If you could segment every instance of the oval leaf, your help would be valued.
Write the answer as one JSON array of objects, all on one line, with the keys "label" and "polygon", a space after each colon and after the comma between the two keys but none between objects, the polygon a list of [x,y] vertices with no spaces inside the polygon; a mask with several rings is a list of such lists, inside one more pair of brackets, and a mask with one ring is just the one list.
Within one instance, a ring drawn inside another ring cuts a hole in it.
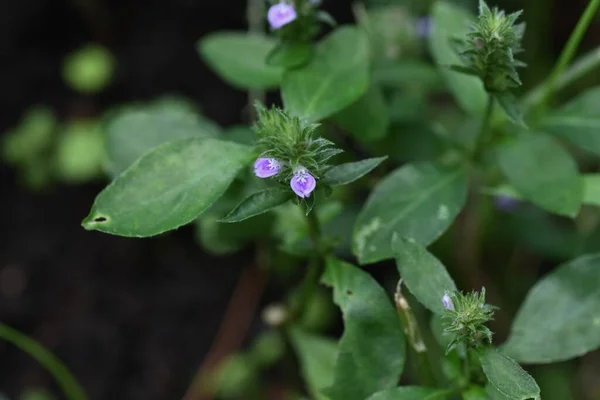
[{"label": "oval leaf", "polygon": [[584,256],[563,265],[538,282],[529,292],[514,321],[509,339],[504,347],[503,351],[520,362],[527,363],[551,363],[575,358],[600,347],[600,254]]},{"label": "oval leaf", "polygon": [[357,100],[367,91],[369,80],[369,63],[368,42],[364,33],[355,27],[346,26],[337,29],[318,44],[315,54],[310,63],[302,68],[288,71],[284,74],[281,90],[282,98],[287,109],[296,115],[315,121],[325,118],[345,108]]},{"label": "oval leaf", "polygon": [[596,154],[600,154],[600,86],[588,90],[563,107],[556,111],[550,113],[541,120],[541,130],[557,136],[573,144]]},{"label": "oval leaf", "polygon": [[112,175],[116,176],[127,168],[140,157],[156,147],[168,141],[197,137],[214,137],[220,132],[220,128],[215,124],[201,117],[190,103],[173,99],[166,99],[142,106],[125,107],[111,113],[106,125],[106,142],[109,170]]},{"label": "oval leaf", "polygon": [[245,199],[238,205],[224,218],[219,222],[230,223],[239,222],[264,213],[275,207],[280,205],[292,198],[291,191],[277,188],[270,188],[252,194]]},{"label": "oval leaf", "polygon": [[509,182],[523,197],[538,206],[548,211],[565,216],[573,217],[577,215],[581,206],[583,194],[582,184],[576,164],[571,155],[550,137],[542,134],[535,134],[521,133],[503,143],[498,149],[498,158],[499,166]]},{"label": "oval leaf", "polygon": [[299,359],[301,371],[310,393],[317,400],[330,400],[320,392],[330,386],[333,381],[335,362],[338,354],[337,343],[331,339],[319,336],[305,332],[299,329],[293,329],[290,333],[291,342]]},{"label": "oval leaf", "polygon": [[276,40],[262,35],[257,35],[239,32],[220,32],[205,36],[198,43],[197,47],[202,57],[215,72],[228,83],[240,89],[264,89],[275,88],[279,86],[283,73],[283,68],[266,65],[266,57],[276,46]]},{"label": "oval leaf", "polygon": [[392,242],[392,248],[396,259],[396,263],[400,276],[412,294],[426,307],[435,313],[442,314],[445,310],[442,304],[442,298],[445,293],[451,293],[455,291],[456,287],[454,282],[448,273],[445,266],[422,246],[412,241],[404,239],[395,236]]},{"label": "oval leaf", "polygon": [[381,391],[368,398],[368,400],[442,400],[452,398],[452,391],[448,390],[444,390],[421,387],[415,387],[403,386]]},{"label": "oval leaf", "polygon": [[447,1],[436,1],[433,6],[433,31],[429,38],[429,47],[435,61],[438,65],[443,78],[462,109],[479,118],[483,114],[487,96],[483,84],[479,78],[453,71],[445,66],[452,65],[461,65],[462,61],[449,41],[454,37],[465,37],[470,31],[469,27],[474,18],[469,12]]},{"label": "oval leaf", "polygon": [[334,289],[334,301],[342,310],[345,330],[339,345],[339,355],[336,362],[333,385],[325,392],[331,399],[363,400],[374,393],[395,386],[403,370],[405,359],[405,339],[396,310],[384,289],[366,272],[354,266],[333,258],[329,258],[321,281]]},{"label": "oval leaf", "polygon": [[191,138],[166,143],[156,148],[137,161],[100,193],[96,199],[89,215],[82,223],[85,229],[96,230],[116,235],[132,237],[146,237],[156,235],[189,223],[208,208],[223,194],[237,174],[251,159],[254,154],[251,148],[230,142],[208,139]]},{"label": "oval leaf", "polygon": [[333,119],[340,127],[350,133],[355,139],[363,142],[381,139],[386,136],[390,121],[387,105],[381,89],[375,85],[371,85],[366,93],[357,101],[334,116]]},{"label": "oval leaf", "polygon": [[387,156],[362,160],[357,162],[344,163],[333,167],[325,173],[322,179],[323,182],[331,186],[345,185],[355,181],[361,178],[370,172],[388,158]]},{"label": "oval leaf", "polygon": [[294,68],[299,67],[307,63],[311,57],[313,49],[312,44],[300,42],[286,42],[278,45],[271,51],[267,57],[266,61],[268,65],[285,68]]},{"label": "oval leaf", "polygon": [[432,163],[408,164],[392,172],[377,185],[357,219],[353,236],[353,250],[362,265],[394,257],[391,248],[392,234],[397,233],[399,237],[411,239],[426,246],[436,240],[451,224],[464,205],[466,199],[467,187],[465,172],[462,168],[448,169]]},{"label": "oval leaf", "polygon": [[540,399],[540,390],[534,379],[513,360],[506,356],[500,353],[495,348],[488,348],[481,351],[479,355],[483,370],[490,383],[502,394],[511,399],[517,400],[536,399]]}]

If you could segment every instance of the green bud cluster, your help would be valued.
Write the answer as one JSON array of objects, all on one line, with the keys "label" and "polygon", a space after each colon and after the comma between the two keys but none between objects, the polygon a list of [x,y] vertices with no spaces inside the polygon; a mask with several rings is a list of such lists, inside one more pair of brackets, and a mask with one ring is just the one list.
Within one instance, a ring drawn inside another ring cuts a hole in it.
[{"label": "green bud cluster", "polygon": [[525,23],[515,24],[522,11],[517,12],[507,15],[497,8],[490,9],[483,0],[480,0],[479,9],[479,16],[477,20],[472,26],[472,32],[467,35],[466,39],[458,39],[454,41],[457,50],[466,67],[460,66],[453,67],[456,71],[478,76],[483,81],[485,88],[488,92],[503,92],[518,87],[522,84],[520,80],[517,68],[526,66],[523,62],[515,59],[515,55],[522,51],[521,43],[525,29]]},{"label": "green bud cluster", "polygon": [[469,348],[477,348],[486,340],[490,345],[492,341],[492,332],[484,325],[493,318],[495,307],[485,303],[485,287],[479,292],[474,291],[466,294],[459,292],[450,294],[452,307],[447,307],[443,316],[444,328],[444,332],[452,336],[451,340],[446,351],[447,354],[462,342]]},{"label": "green bud cluster", "polygon": [[307,121],[301,118],[289,115],[286,111],[275,107],[268,109],[257,102],[256,107],[258,115],[258,120],[254,127],[257,138],[256,148],[260,153],[260,157],[274,158],[282,162],[283,170],[278,176],[282,181],[289,181],[297,168],[304,167],[317,179],[322,176],[331,166],[327,163],[332,157],[344,151],[336,147],[331,141],[317,136],[316,131],[319,125]]}]

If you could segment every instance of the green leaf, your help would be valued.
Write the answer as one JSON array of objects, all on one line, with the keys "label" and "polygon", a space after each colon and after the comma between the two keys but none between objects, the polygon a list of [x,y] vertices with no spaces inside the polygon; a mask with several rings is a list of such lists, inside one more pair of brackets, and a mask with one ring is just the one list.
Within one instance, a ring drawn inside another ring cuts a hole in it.
[{"label": "green leaf", "polygon": [[563,107],[550,113],[542,119],[540,129],[568,141],[573,144],[596,154],[600,155],[600,86],[588,90],[573,100]]},{"label": "green leaf", "polygon": [[473,16],[465,10],[444,0],[434,2],[432,14],[434,28],[429,40],[429,47],[435,62],[439,65],[440,72],[461,108],[473,115],[479,117],[483,115],[487,97],[483,84],[479,78],[467,75],[447,69],[446,65],[462,65],[462,61],[451,44],[451,39],[455,37],[464,37],[470,32],[469,25],[473,20]]},{"label": "green leaf", "polygon": [[353,240],[353,251],[357,256],[361,264],[372,263],[393,257],[391,246],[392,235],[395,233],[400,237],[411,239],[426,246],[436,240],[451,224],[464,205],[467,193],[467,181],[464,169],[460,168],[449,169],[432,163],[417,163],[404,166],[394,171],[378,183],[359,215],[354,229]]},{"label": "green leaf", "polygon": [[299,67],[305,64],[310,60],[313,50],[312,43],[296,42],[284,42],[276,46],[268,55],[266,59],[266,63],[271,66],[280,67],[287,69]]},{"label": "green leaf", "polygon": [[408,240],[395,236],[392,241],[392,249],[396,258],[396,264],[401,278],[412,294],[426,307],[435,313],[442,314],[445,310],[442,303],[442,297],[447,293],[451,293],[457,290],[454,282],[443,264],[422,246],[413,241]]},{"label": "green leaf", "polygon": [[367,399],[370,400],[442,400],[452,398],[452,391],[422,387],[410,386],[403,386],[385,390],[375,394]]},{"label": "green leaf", "polygon": [[494,96],[498,101],[498,103],[512,122],[523,127],[526,127],[522,112],[519,107],[518,99],[510,92],[503,92],[499,93],[495,93]]},{"label": "green leaf", "polygon": [[352,265],[333,258],[328,258],[322,282],[333,287],[334,301],[342,310],[345,330],[339,345],[339,355],[336,362],[334,383],[326,392],[332,399],[363,400],[375,392],[396,386],[403,369],[405,360],[405,338],[396,311],[384,289],[366,272]]},{"label": "green leaf", "polygon": [[523,132],[503,142],[498,149],[497,155],[500,168],[512,186],[526,199],[545,210],[564,216],[575,217],[578,213],[582,202],[583,190],[576,163],[568,152],[564,149],[550,137],[542,134],[531,134]]},{"label": "green leaf", "polygon": [[148,237],[176,228],[190,222],[207,209],[223,194],[238,173],[252,158],[254,154],[251,148],[239,144],[211,139],[192,138],[168,142],[156,148],[138,160],[118,177],[97,196],[89,216],[82,222],[83,228],[122,236],[135,237]]},{"label": "green leaf", "polygon": [[240,32],[218,32],[203,37],[198,43],[197,48],[205,62],[222,78],[231,85],[239,89],[267,89],[279,87],[283,73],[283,68],[266,65],[266,58],[276,45],[276,39],[260,35],[249,34]]},{"label": "green leaf", "polygon": [[381,89],[377,86],[371,85],[367,92],[357,101],[334,116],[333,119],[340,127],[348,132],[358,141],[371,141],[380,139],[386,136],[390,121],[387,105]]},{"label": "green leaf", "polygon": [[190,103],[178,99],[166,98],[149,104],[124,107],[110,113],[106,125],[106,144],[108,159],[108,170],[114,177],[130,166],[136,160],[154,148],[168,141],[197,137],[214,137],[220,133],[220,129],[216,124],[201,117]]},{"label": "green leaf", "polygon": [[325,183],[331,186],[345,185],[355,181],[361,178],[370,172],[387,159],[387,155],[383,157],[372,158],[359,161],[340,164],[331,168],[326,172],[321,180]]},{"label": "green leaf", "polygon": [[289,190],[285,190],[278,188],[269,188],[250,195],[239,204],[224,218],[219,222],[230,223],[239,222],[264,213],[286,202],[292,198],[292,192]]},{"label": "green leaf", "polygon": [[336,358],[338,354],[337,343],[330,339],[312,334],[297,328],[290,330],[290,338],[295,352],[299,358],[302,375],[310,393],[317,400],[329,400],[329,398],[320,392],[332,384],[334,377],[334,371]]},{"label": "green leaf", "polygon": [[520,362],[527,363],[550,363],[575,358],[600,347],[600,274],[600,254],[581,257],[562,265],[541,280],[530,290],[514,321],[509,339],[505,345],[503,351]]},{"label": "green leaf", "polygon": [[540,399],[540,390],[534,379],[513,360],[506,356],[500,353],[495,348],[488,348],[481,351],[479,355],[483,370],[490,383],[502,394],[511,399],[517,400],[536,399]]},{"label": "green leaf", "polygon": [[346,26],[337,29],[317,45],[316,52],[310,63],[301,69],[289,70],[284,75],[281,90],[283,101],[287,109],[294,114],[315,121],[323,119],[340,111],[355,102],[367,91],[369,82],[369,65],[368,42],[364,33],[355,27]]},{"label": "green leaf", "polygon": [[443,87],[444,83],[437,69],[429,63],[422,61],[410,60],[407,59],[391,63],[387,63],[383,65],[376,65],[373,71],[373,82],[384,87],[403,89],[419,89],[426,92],[431,91],[438,90]]},{"label": "green leaf", "polygon": [[86,400],[88,398],[84,390],[64,364],[52,353],[38,342],[16,330],[0,322],[0,339],[7,341],[26,353],[35,360],[52,375],[62,390],[68,400]]}]

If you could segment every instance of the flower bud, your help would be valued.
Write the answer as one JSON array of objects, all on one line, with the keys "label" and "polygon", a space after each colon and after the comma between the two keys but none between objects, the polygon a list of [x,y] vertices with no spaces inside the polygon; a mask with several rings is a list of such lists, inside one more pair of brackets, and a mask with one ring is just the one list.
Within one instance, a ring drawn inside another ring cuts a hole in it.
[{"label": "flower bud", "polygon": [[290,181],[290,185],[292,189],[299,197],[304,198],[308,198],[315,188],[316,186],[316,181],[314,177],[303,167],[299,167],[294,173],[293,177]]},{"label": "flower bud", "polygon": [[272,29],[276,30],[292,22],[297,19],[297,14],[295,9],[293,5],[282,2],[272,6],[269,8],[267,17]]},{"label": "flower bud", "polygon": [[281,163],[277,159],[273,158],[258,158],[254,165],[254,172],[257,177],[262,178],[268,178],[277,175],[281,170]]},{"label": "flower bud", "polygon": [[443,305],[446,310],[454,311],[455,309],[453,302],[451,298],[448,294],[444,294],[443,298],[442,296],[442,301]]}]

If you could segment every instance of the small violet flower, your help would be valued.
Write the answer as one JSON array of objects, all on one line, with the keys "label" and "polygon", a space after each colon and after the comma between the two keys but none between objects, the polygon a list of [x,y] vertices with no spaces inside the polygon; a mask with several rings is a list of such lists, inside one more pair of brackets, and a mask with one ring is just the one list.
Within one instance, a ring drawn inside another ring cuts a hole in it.
[{"label": "small violet flower", "polygon": [[495,205],[498,209],[502,211],[507,212],[513,211],[518,208],[520,202],[516,199],[506,196],[499,195],[501,196],[495,196],[494,201]]},{"label": "small violet flower", "polygon": [[442,301],[444,308],[448,310],[453,311],[455,310],[453,302],[451,298],[448,294],[444,294],[443,298],[442,296]]},{"label": "small violet flower", "polygon": [[296,169],[290,183],[292,189],[299,197],[304,198],[308,198],[316,186],[316,180],[304,167],[300,167]]},{"label": "small violet flower", "polygon": [[293,5],[280,2],[280,3],[273,5],[269,8],[267,17],[272,29],[279,29],[285,25],[290,23],[294,21],[297,17],[296,11]]},{"label": "small violet flower", "polygon": [[433,22],[431,17],[429,16],[419,18],[416,22],[416,30],[417,36],[421,37],[422,38],[428,38],[431,34],[433,26]]},{"label": "small violet flower", "polygon": [[254,172],[257,177],[262,178],[268,178],[276,175],[280,172],[282,168],[281,163],[277,159],[271,158],[258,158],[254,165]]}]

